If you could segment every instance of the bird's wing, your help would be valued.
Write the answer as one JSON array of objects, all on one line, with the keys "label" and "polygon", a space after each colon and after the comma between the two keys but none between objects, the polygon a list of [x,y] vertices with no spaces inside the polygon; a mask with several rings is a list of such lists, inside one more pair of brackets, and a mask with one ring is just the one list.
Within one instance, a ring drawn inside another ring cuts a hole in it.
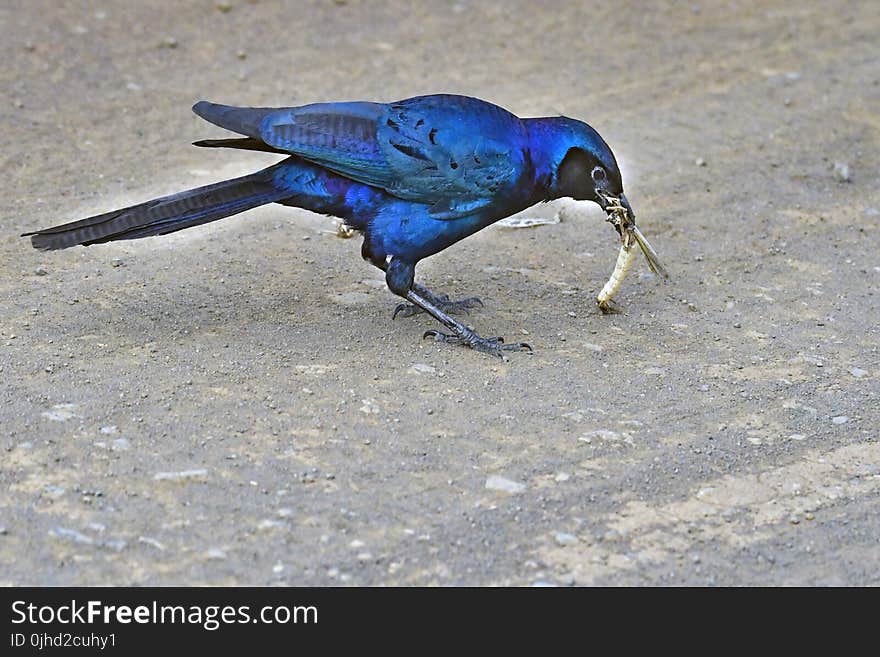
[{"label": "bird's wing", "polygon": [[316,104],[284,109],[246,109],[199,103],[194,109],[200,116],[221,126],[261,140],[272,147],[292,153],[358,182],[381,188],[400,198],[431,205],[431,215],[441,219],[451,219],[469,215],[490,204],[497,194],[516,181],[525,169],[527,158],[527,133],[520,119],[499,107],[476,99],[460,96],[424,96],[389,104],[360,102]]}]

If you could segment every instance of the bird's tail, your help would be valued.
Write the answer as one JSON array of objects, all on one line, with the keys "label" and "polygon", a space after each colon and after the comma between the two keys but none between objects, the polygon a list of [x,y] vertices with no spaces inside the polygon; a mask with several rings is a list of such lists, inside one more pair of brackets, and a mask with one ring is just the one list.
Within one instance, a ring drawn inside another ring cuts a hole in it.
[{"label": "bird's tail", "polygon": [[62,249],[77,245],[88,245],[165,234],[214,221],[269,203],[284,199],[291,194],[273,184],[273,167],[253,174],[201,187],[77,221],[25,234],[30,237],[33,247],[44,251]]}]

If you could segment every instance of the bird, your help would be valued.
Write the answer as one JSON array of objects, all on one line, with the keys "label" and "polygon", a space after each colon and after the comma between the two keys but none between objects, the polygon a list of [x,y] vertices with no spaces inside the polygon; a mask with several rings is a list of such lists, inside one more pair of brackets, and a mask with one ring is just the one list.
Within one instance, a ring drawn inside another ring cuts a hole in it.
[{"label": "bird", "polygon": [[[363,236],[361,257],[384,272],[388,289],[406,301],[395,308],[392,318],[426,312],[444,328],[427,330],[423,337],[506,358],[505,351],[533,351],[527,342],[508,343],[501,337],[486,338],[454,317],[484,304],[477,296],[454,301],[415,282],[416,264],[498,221],[537,204],[564,197],[600,204],[626,244],[635,226],[635,215],[624,193],[620,170],[611,148],[595,129],[583,121],[566,117],[521,118],[494,103],[463,95],[433,94],[387,103],[361,101],[316,103],[290,107],[238,107],[199,100],[192,109],[200,118],[238,135],[230,138],[195,141],[194,146],[270,152],[287,158],[255,173],[174,194],[65,224],[26,233],[35,248],[46,251],[168,234],[272,203],[301,208],[337,218]],[[654,271],[666,274],[655,253],[637,231],[636,239]]]}]

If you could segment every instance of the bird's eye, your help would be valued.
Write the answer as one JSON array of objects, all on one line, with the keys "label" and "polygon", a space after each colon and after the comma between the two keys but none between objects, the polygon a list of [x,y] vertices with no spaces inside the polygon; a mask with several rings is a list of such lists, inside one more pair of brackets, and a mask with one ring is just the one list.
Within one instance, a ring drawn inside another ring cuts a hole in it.
[{"label": "bird's eye", "polygon": [[602,167],[598,166],[592,170],[591,176],[595,183],[601,183],[606,181],[607,177],[606,171]]}]

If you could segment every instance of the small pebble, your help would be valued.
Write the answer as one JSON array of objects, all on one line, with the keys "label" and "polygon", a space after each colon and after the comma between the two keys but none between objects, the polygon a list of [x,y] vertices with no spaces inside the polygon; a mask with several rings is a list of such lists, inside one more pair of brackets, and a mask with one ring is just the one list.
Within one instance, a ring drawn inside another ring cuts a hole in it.
[{"label": "small pebble", "polygon": [[178,47],[178,41],[173,37],[169,36],[164,38],[163,38],[159,45],[160,48],[165,48],[174,49]]},{"label": "small pebble", "polygon": [[277,529],[283,529],[287,524],[282,521],[271,519],[264,519],[259,522],[256,529],[263,531],[269,531]]},{"label": "small pebble", "polygon": [[850,419],[846,416],[836,416],[832,418],[832,422],[837,425],[841,425],[847,423]]},{"label": "small pebble", "polygon": [[209,472],[205,469],[191,469],[193,470],[188,470],[172,472],[159,472],[154,475],[153,479],[155,480],[184,481],[206,477]]},{"label": "small pebble", "polygon": [[600,429],[588,432],[579,437],[578,440],[589,444],[593,442],[594,439],[600,439],[604,441],[615,441],[619,439],[619,434],[614,431],[606,429]]},{"label": "small pebble", "polygon": [[51,484],[45,486],[43,490],[45,494],[51,497],[56,498],[61,497],[66,492],[65,488]]},{"label": "small pebble", "polygon": [[127,547],[127,543],[125,540],[117,538],[111,538],[103,541],[102,540],[100,544],[102,547],[111,549],[117,552],[121,551]]},{"label": "small pebble", "polygon": [[94,544],[94,540],[90,537],[78,531],[62,527],[53,527],[49,533],[54,537],[72,541],[72,542],[90,545]]},{"label": "small pebble", "polygon": [[861,378],[867,375],[869,373],[865,370],[857,367],[854,367],[849,370],[849,372],[852,376],[856,378]]},{"label": "small pebble", "polygon": [[489,476],[484,484],[486,489],[515,494],[523,493],[527,487],[523,484],[497,475]]},{"label": "small pebble", "polygon": [[704,167],[708,164],[707,163],[705,159],[701,157],[699,157],[695,159],[695,165],[699,167]]},{"label": "small pebble", "polygon": [[851,182],[850,172],[849,168],[847,164],[842,162],[835,162],[834,167],[834,174],[837,181],[842,183]]},{"label": "small pebble", "polygon": [[149,545],[161,551],[165,549],[165,545],[153,538],[150,537],[140,536],[137,542]]},{"label": "small pebble", "polygon": [[554,532],[554,541],[560,546],[568,546],[577,544],[580,540],[574,535],[569,533],[561,532]]},{"label": "small pebble", "polygon": [[[53,406],[52,410],[46,411],[41,413],[41,416],[53,421],[60,422],[64,422],[74,417],[82,417],[73,411],[78,407],[74,404],[66,403],[64,404],[58,404]],[[52,372],[52,367],[50,366],[45,368],[47,372]]]},{"label": "small pebble", "polygon": [[125,451],[130,449],[130,442],[125,438],[119,438],[114,440],[111,444],[111,449],[114,451]]},{"label": "small pebble", "polygon": [[47,269],[43,266],[39,266],[34,270],[34,274],[38,276],[45,276],[49,273]]}]

